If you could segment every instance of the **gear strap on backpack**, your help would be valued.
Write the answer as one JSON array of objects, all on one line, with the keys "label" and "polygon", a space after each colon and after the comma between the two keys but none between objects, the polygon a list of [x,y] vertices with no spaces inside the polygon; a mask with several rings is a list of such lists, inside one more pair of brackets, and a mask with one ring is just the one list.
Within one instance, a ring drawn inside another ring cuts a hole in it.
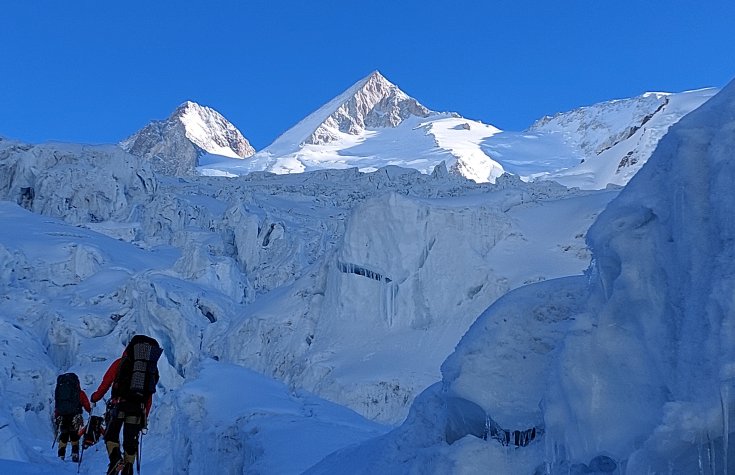
[{"label": "gear strap on backpack", "polygon": [[126,348],[124,357],[121,362],[115,384],[116,390],[116,396],[126,401],[136,403],[146,403],[150,396],[156,392],[156,387],[159,377],[157,362],[163,352],[156,340],[144,335],[135,335],[131,340]]}]

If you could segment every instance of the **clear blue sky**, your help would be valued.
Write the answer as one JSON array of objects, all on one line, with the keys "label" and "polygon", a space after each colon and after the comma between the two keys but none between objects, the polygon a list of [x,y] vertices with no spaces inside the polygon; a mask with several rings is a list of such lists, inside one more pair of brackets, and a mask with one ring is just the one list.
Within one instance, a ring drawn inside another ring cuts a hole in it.
[{"label": "clear blue sky", "polygon": [[201,0],[128,0],[121,2],[93,0],[9,0],[2,3],[0,27],[0,135],[33,142],[56,140],[94,143],[117,142],[153,119],[163,119],[187,99],[215,108],[236,125],[260,150],[286,129],[373,70],[379,69],[386,77],[432,110],[452,111],[509,130],[521,130],[541,116],[608,99],[634,96],[650,90],[673,91],[724,85],[735,76],[735,0],[564,0],[559,2],[514,0],[484,1],[385,0],[363,1]]}]

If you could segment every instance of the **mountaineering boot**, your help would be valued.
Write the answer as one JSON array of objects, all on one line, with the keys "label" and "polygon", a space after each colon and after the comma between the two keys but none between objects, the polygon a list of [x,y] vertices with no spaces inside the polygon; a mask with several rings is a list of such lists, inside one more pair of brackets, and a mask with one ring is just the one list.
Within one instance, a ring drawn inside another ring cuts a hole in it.
[{"label": "mountaineering boot", "polygon": [[73,462],[78,462],[79,460],[79,444],[77,441],[76,443],[72,442],[72,446],[71,450],[72,454],[71,458]]},{"label": "mountaineering boot", "polygon": [[119,459],[118,461],[112,462],[109,463],[108,468],[107,475],[118,475],[123,468],[124,467],[124,463],[122,459]]},{"label": "mountaineering boot", "polygon": [[63,460],[65,459],[66,445],[63,445],[63,447],[60,443],[57,454],[60,459]]},{"label": "mountaineering boot", "polygon": [[122,468],[123,462],[119,444],[118,442],[108,441],[107,440],[106,445],[110,462],[109,462],[107,474],[110,475],[117,475]]},{"label": "mountaineering boot", "polygon": [[136,459],[136,454],[125,454],[124,457],[124,467],[122,471],[122,475],[133,475],[133,465]]}]

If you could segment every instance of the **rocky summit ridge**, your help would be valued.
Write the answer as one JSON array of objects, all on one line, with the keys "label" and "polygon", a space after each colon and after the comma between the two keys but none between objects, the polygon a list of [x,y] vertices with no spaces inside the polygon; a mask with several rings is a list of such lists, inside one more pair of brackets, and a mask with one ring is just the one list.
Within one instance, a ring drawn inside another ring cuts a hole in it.
[{"label": "rocky summit ridge", "polygon": [[279,152],[292,151],[306,144],[315,145],[327,144],[338,140],[346,135],[358,135],[369,128],[396,127],[409,117],[427,117],[434,113],[404,92],[388,80],[378,71],[374,71],[301,121],[278,138],[266,150],[270,152]]},{"label": "rocky summit ridge", "polygon": [[166,175],[179,176],[192,174],[199,163],[199,158],[207,153],[230,158],[241,159],[254,155],[255,150],[239,130],[218,112],[211,108],[188,101],[180,105],[167,119],[153,121],[120,143],[122,148],[132,154],[149,160],[156,172]]}]

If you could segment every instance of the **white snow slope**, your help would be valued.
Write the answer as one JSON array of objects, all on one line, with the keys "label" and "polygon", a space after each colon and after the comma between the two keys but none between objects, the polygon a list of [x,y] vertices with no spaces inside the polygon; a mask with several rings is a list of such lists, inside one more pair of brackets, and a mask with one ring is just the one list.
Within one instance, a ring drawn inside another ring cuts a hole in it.
[{"label": "white snow slope", "polygon": [[[406,423],[390,433],[330,456],[308,473],[450,473],[565,474],[576,473],[647,474],[731,474],[735,469],[735,405],[735,283],[732,270],[735,233],[733,180],[735,176],[735,85],[734,81],[713,98],[670,129],[646,165],[598,218],[587,236],[594,260],[586,276],[569,277],[526,286],[509,293],[483,313],[442,366],[443,379],[416,399]],[[524,431],[535,427],[537,436],[526,446],[504,446],[494,436],[499,430]]]},{"label": "white snow slope", "polygon": [[243,159],[251,156],[256,152],[238,129],[214,109],[188,101],[180,105],[167,120],[151,122],[140,130],[120,143],[122,149],[151,161],[154,169],[158,173],[176,176],[183,176],[192,174],[197,166],[204,164],[215,156],[220,160],[227,158]]},{"label": "white snow slope", "polygon": [[483,144],[484,150],[502,164],[505,170],[530,179],[550,179],[571,187],[575,186],[585,189],[600,189],[610,184],[625,185],[647,160],[669,127],[714,95],[718,89],[710,88],[678,93],[647,93],[634,98],[605,102],[544,118],[535,123],[524,133],[504,133],[493,136]]}]

